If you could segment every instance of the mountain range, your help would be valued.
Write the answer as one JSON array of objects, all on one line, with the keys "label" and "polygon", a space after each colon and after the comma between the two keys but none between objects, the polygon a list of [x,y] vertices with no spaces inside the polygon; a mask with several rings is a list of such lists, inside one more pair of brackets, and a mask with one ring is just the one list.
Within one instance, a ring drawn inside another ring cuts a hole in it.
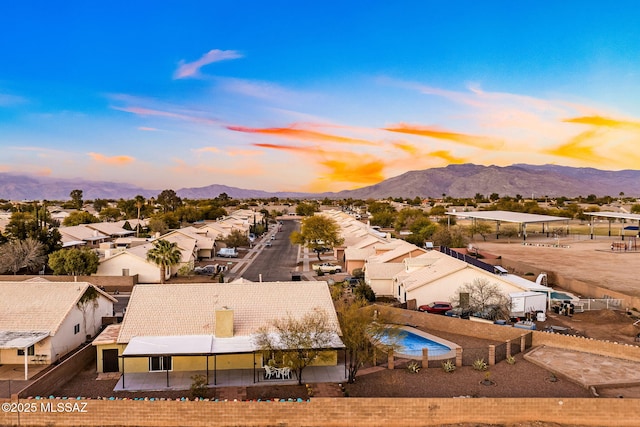
[{"label": "mountain range", "polygon": [[[321,193],[273,192],[245,189],[215,184],[203,187],[177,189],[178,197],[193,199],[214,198],[223,193],[235,199],[260,198],[350,198],[357,199],[399,197],[439,197],[443,195],[454,197],[472,197],[478,193],[487,196],[493,193],[503,196],[545,196],[554,197],[561,196],[572,197],[593,195],[600,196],[617,196],[622,193],[627,196],[640,196],[640,170],[609,171],[592,168],[578,168],[554,165],[538,165],[516,164],[504,167],[469,164],[448,165],[450,166],[408,172],[373,185],[351,190]],[[82,189],[85,200],[100,198],[107,199],[132,198],[139,194],[145,197],[156,197],[162,190],[142,188],[131,184],[77,179],[61,179],[4,173],[0,173],[0,199],[11,200],[68,200],[73,189]]]}]

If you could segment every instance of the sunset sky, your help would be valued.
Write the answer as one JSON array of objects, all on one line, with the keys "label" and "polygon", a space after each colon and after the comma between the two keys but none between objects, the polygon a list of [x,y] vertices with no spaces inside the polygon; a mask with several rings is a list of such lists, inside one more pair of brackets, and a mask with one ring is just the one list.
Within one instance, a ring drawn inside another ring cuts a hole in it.
[{"label": "sunset sky", "polygon": [[553,164],[614,170],[640,168],[640,7],[637,1],[443,1],[196,1],[174,2],[128,1],[24,1],[4,3],[0,15],[0,172],[126,182],[150,189],[176,189],[217,184],[271,191],[337,191],[367,186],[408,171],[465,163],[506,166],[514,163]]}]

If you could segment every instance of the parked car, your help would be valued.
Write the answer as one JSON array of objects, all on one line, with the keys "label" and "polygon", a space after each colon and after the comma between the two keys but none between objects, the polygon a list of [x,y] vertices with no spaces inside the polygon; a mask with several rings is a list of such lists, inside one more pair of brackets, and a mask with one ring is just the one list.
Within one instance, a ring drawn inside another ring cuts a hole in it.
[{"label": "parked car", "polygon": [[266,247],[271,247],[272,245],[271,241],[267,241],[265,244]]},{"label": "parked car", "polygon": [[314,271],[321,271],[324,273],[328,273],[332,274],[337,272],[341,272],[342,270],[341,266],[331,263],[327,262],[325,263],[317,264],[313,264],[312,267]]},{"label": "parked car", "polygon": [[444,314],[448,311],[453,309],[452,305],[447,302],[443,302],[438,301],[427,304],[419,306],[418,309],[419,311],[431,313],[436,314]]},{"label": "parked car", "polygon": [[469,309],[464,309],[460,307],[457,307],[447,311],[444,313],[446,316],[460,318],[464,319],[468,319],[470,315],[471,314]]},{"label": "parked car", "polygon": [[360,280],[354,277],[348,277],[344,279],[343,283],[348,286],[352,288],[359,286]]}]

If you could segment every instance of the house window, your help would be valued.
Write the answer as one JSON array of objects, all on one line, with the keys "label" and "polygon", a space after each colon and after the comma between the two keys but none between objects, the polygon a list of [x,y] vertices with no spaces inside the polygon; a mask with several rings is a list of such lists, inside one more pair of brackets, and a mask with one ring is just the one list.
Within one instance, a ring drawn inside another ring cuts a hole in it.
[{"label": "house window", "polygon": [[172,371],[172,356],[160,356],[158,357],[149,357],[149,371]]},{"label": "house window", "polygon": [[[31,356],[35,355],[35,345],[31,345],[33,346],[28,347],[27,351],[27,355]],[[20,356],[24,356],[24,349],[18,349],[17,351],[17,355]]]},{"label": "house window", "polygon": [[75,326],[74,324],[74,334],[78,334],[80,331],[80,324],[76,324]]}]

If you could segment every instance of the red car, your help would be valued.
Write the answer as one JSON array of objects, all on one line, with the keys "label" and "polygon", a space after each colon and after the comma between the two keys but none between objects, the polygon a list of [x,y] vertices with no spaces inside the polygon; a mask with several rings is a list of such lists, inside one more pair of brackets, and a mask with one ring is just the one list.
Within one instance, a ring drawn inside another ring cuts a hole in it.
[{"label": "red car", "polygon": [[438,301],[427,304],[419,306],[418,309],[419,311],[426,312],[434,314],[444,314],[445,312],[453,309],[452,305],[447,302],[443,302]]}]

